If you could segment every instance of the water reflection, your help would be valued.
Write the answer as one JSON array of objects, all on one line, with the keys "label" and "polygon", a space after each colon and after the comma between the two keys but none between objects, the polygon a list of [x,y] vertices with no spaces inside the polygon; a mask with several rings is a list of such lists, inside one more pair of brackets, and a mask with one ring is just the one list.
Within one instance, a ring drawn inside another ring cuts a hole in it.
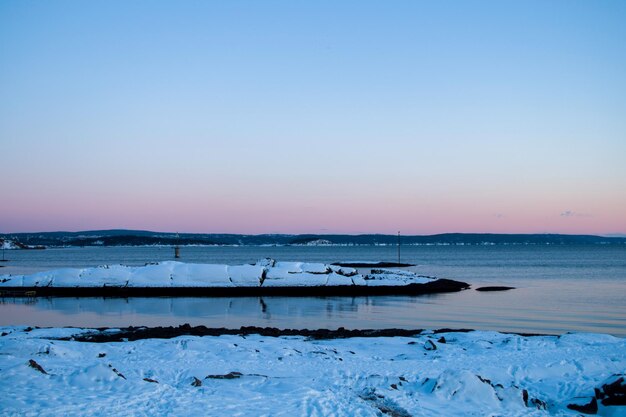
[{"label": "water reflection", "polygon": [[[0,318],[0,323],[4,325],[29,323],[29,324],[62,326],[87,325],[94,327],[101,327],[115,325],[116,317],[126,318],[125,325],[176,325],[186,322],[210,326],[235,325],[249,325],[251,319],[265,325],[293,325],[295,321],[315,327],[330,327],[358,322],[370,326],[378,322],[387,323],[386,327],[392,327],[399,318],[392,314],[394,308],[409,309],[411,305],[428,303],[428,300],[442,296],[432,295],[423,297],[389,297],[385,296],[369,297],[274,297],[166,298],[100,298],[96,297],[80,298],[67,297],[2,299],[3,309],[8,310],[15,308],[22,310],[23,314],[17,315],[9,311]],[[88,317],[91,321],[85,325],[84,318]],[[3,323],[10,316],[11,323]]]},{"label": "water reflection", "polygon": [[[561,333],[568,331],[598,332],[626,336],[626,318],[610,303],[600,307],[577,302],[568,304],[568,308],[562,309],[563,301],[550,302],[554,294],[543,297],[532,288],[520,288],[513,291],[501,293],[483,293],[470,290],[459,293],[418,296],[322,297],[300,297],[170,298],[68,298],[4,299],[0,305],[0,325],[74,326],[85,327],[166,326],[175,326],[185,323],[215,327],[267,326],[285,328],[426,328],[469,328],[518,332]],[[574,296],[566,294],[566,299],[573,300]]]}]

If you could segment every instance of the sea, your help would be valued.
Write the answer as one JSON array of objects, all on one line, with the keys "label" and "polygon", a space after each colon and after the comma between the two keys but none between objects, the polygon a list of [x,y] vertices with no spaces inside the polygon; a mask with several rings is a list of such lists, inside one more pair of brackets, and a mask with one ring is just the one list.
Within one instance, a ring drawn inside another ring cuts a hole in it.
[{"label": "sea", "polygon": [[[267,257],[282,261],[332,262],[343,261],[399,261],[414,264],[409,270],[422,274],[463,281],[471,284],[471,289],[455,293],[413,296],[303,297],[141,298],[10,298],[0,298],[0,325],[93,327],[174,326],[185,324],[232,328],[255,326],[304,329],[327,328],[369,329],[392,328],[415,329],[474,329],[521,333],[558,334],[569,332],[604,333],[626,337],[626,245],[561,246],[507,245],[456,246],[401,246],[399,256],[397,246],[186,246],[181,248],[180,262],[238,264],[252,263]],[[151,246],[147,247],[93,247],[51,248],[43,250],[6,250],[0,274],[23,274],[66,267],[81,268],[109,264],[137,265],[174,259],[173,247]],[[482,286],[510,286],[516,289],[500,292],[481,292],[474,290]]]}]

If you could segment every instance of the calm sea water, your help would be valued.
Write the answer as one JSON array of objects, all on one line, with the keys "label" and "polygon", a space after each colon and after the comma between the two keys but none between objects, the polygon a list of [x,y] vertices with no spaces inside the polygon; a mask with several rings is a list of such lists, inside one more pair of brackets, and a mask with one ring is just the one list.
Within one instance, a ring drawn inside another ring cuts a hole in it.
[{"label": "calm sea water", "polygon": [[[215,327],[238,327],[244,325],[269,326],[285,328],[438,328],[442,327],[559,334],[569,331],[598,332],[626,336],[626,246],[406,246],[401,249],[402,261],[417,264],[411,269],[420,273],[470,282],[474,288],[484,285],[504,285],[518,288],[507,292],[484,293],[470,290],[457,293],[422,296],[326,297],[295,298],[279,297],[212,298],[141,298],[119,299],[87,298],[39,298],[30,300],[6,298],[0,300],[0,325],[119,327],[133,325],[177,325],[185,323]],[[398,260],[396,247],[183,247],[181,262],[241,264],[267,257],[283,260],[327,262],[361,260]],[[142,265],[148,262],[173,259],[173,249],[166,247],[115,248],[68,248],[37,251],[7,251],[5,267],[0,269],[0,274],[31,273],[37,271],[65,267],[86,267],[108,264]]]}]

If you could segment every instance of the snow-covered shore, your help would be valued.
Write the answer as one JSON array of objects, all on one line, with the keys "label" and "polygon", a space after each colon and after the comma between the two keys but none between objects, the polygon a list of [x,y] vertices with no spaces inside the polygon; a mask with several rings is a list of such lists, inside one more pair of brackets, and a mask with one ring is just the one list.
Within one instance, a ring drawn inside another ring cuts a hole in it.
[{"label": "snow-covered shore", "polygon": [[370,416],[386,414],[396,416],[503,416],[554,415],[573,416],[581,414],[567,405],[589,403],[597,396],[598,414],[610,416],[626,415],[626,406],[604,406],[601,401],[607,399],[603,385],[617,381],[626,368],[626,339],[597,334],[568,334],[560,336],[523,336],[481,331],[462,333],[421,334],[411,337],[386,337],[313,340],[300,336],[269,337],[256,335],[184,336],[168,339],[146,339],[128,342],[92,343],[57,339],[85,333],[91,330],[66,328],[32,329],[8,327],[0,329],[0,415],[251,415]]}]

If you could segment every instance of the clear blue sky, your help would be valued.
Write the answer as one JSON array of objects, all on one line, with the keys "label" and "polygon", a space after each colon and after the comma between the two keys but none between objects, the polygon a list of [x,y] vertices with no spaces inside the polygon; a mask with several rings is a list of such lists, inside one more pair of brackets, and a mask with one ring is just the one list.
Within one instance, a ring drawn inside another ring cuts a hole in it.
[{"label": "clear blue sky", "polygon": [[313,1],[309,2],[197,1],[5,1],[0,2],[0,165],[3,175],[0,197],[0,232],[126,228],[196,232],[343,232],[352,233],[525,232],[626,233],[626,1],[473,1],[453,2]]}]

